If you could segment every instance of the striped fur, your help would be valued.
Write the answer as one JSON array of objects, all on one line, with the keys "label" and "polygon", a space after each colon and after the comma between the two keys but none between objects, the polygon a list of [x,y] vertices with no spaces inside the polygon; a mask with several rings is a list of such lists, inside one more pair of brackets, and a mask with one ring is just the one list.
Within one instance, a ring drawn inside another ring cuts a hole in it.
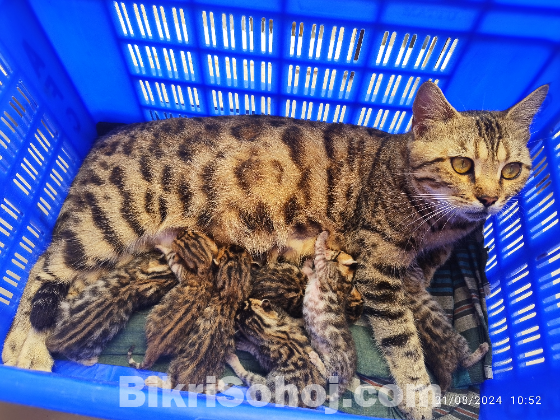
[{"label": "striped fur", "polygon": [[[293,318],[303,318],[303,300],[308,280],[304,273],[297,266],[287,263],[276,263],[260,267],[254,267],[252,271],[252,289],[250,297],[259,300],[268,299],[271,303],[285,311]],[[361,294],[353,284],[353,273],[345,272],[346,275],[340,276],[340,281],[336,289],[338,299],[346,301],[345,312],[349,323],[354,323],[362,316],[363,306],[363,298]],[[339,257],[348,256],[340,251]]]},{"label": "striped fur", "polygon": [[328,232],[322,232],[317,239],[315,247],[314,270],[307,266],[305,271],[309,279],[304,298],[303,312],[306,329],[310,336],[312,346],[323,362],[326,370],[326,378],[336,377],[338,388],[329,398],[338,399],[339,395],[344,393],[355,373],[357,361],[356,350],[353,338],[348,327],[348,322],[344,310],[346,302],[346,296],[341,298],[337,292],[343,273],[356,261],[350,260],[336,260],[339,255],[327,256],[326,242],[328,237]]},{"label": "striped fur", "polygon": [[[259,363],[268,373],[266,377],[246,371],[234,353],[229,355],[227,362],[236,374],[240,378],[248,385],[261,384],[267,386],[271,393],[271,400],[278,404],[294,406],[306,406],[300,395],[305,386],[315,384],[325,388],[326,384],[324,372],[324,366],[312,348],[301,322],[293,318],[281,309],[273,304],[267,299],[260,300],[250,298],[240,309],[236,317],[236,324],[238,331],[236,338],[236,347],[241,350],[249,352],[256,357]],[[295,386],[296,392],[284,392],[281,399],[276,399],[276,384],[279,379],[284,381],[285,386]],[[258,400],[259,396],[253,393],[252,398]]]},{"label": "striped fur", "polygon": [[159,252],[150,252],[136,257],[123,267],[114,270],[84,289],[82,293],[69,297],[62,302],[54,331],[47,341],[47,346],[50,351],[61,354],[70,359],[87,364],[93,364],[105,346],[125,325],[133,312],[144,307],[148,307],[159,301],[178,282]]},{"label": "striped fur", "polygon": [[185,345],[196,322],[206,308],[211,298],[214,286],[212,269],[213,261],[218,255],[217,245],[207,236],[197,232],[187,231],[174,240],[170,248],[160,246],[160,250],[164,252],[169,266],[179,280],[179,284],[168,293],[150,312],[146,320],[146,332],[147,348],[144,360],[140,363],[133,363],[136,368],[149,369],[161,355],[177,355],[181,347]]},{"label": "striped fur", "polygon": [[[454,243],[481,224],[488,215],[497,213],[523,187],[532,166],[528,150],[529,126],[549,88],[541,87],[507,111],[457,112],[433,83],[427,81],[419,88],[414,102],[412,131],[394,136],[371,128],[267,116],[247,116],[177,119],[129,125],[97,141],[72,184],[53,232],[52,242],[33,269],[14,322],[15,329],[8,335],[2,358],[6,364],[49,370],[51,361],[45,358],[29,363],[34,354],[45,353],[37,333],[49,334],[56,317],[56,301],[62,297],[63,285],[70,284],[69,293],[73,290],[75,279],[84,278],[85,273],[108,268],[132,253],[171,243],[177,233],[187,229],[203,232],[221,244],[235,243],[255,255],[271,252],[285,253],[292,262],[313,254],[313,239],[323,230],[330,231],[329,244],[330,249],[342,249],[360,261],[355,280],[364,298],[364,308],[396,382],[402,387],[410,383],[415,401],[429,381],[422,357],[415,361],[406,355],[422,353],[411,310],[407,307],[402,281],[404,274],[420,252]],[[451,166],[452,157],[465,157],[473,161],[473,170],[460,176]],[[431,418],[431,408],[400,406],[409,418]],[[505,180],[500,175],[504,165],[517,161],[523,169],[515,179]],[[42,297],[32,306],[32,298],[40,288]],[[487,208],[480,200],[492,198],[493,204]]]},{"label": "striped fur", "polygon": [[168,373],[172,388],[182,384],[205,384],[207,376],[220,377],[225,366],[226,357],[234,352],[235,316],[239,304],[249,296],[251,282],[251,266],[252,260],[248,252],[235,245],[231,245],[221,248],[216,259],[217,268],[213,277],[214,285],[213,294],[206,308],[200,313],[188,335],[181,339],[181,346],[178,350],[177,355],[171,362]]},{"label": "striped fur", "polygon": [[439,259],[440,255],[430,258],[422,258],[423,267],[418,264],[414,264],[408,270],[404,280],[408,304],[414,316],[426,362],[431,368],[442,391],[447,391],[452,383],[452,373],[460,366],[467,368],[482,359],[489,349],[488,343],[483,343],[471,353],[467,340],[454,329],[443,309],[426,290],[424,273],[431,271],[428,263]]}]

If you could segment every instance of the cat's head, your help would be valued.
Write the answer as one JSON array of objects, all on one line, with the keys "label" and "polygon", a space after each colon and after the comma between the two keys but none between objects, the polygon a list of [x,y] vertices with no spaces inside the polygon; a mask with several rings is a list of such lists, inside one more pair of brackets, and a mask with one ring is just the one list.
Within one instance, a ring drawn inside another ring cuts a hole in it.
[{"label": "cat's head", "polygon": [[528,178],[531,168],[531,161],[527,143],[530,137],[529,128],[533,118],[548,93],[548,85],[541,86],[515,105],[504,111],[474,111],[458,112],[448,102],[439,88],[431,82],[425,82],[419,89],[413,105],[413,121],[412,128],[414,139],[410,143],[410,178],[415,190],[416,200],[428,199],[442,206],[442,214],[446,209],[463,218],[472,221],[483,220],[488,216],[499,212],[510,198],[520,192]]}]

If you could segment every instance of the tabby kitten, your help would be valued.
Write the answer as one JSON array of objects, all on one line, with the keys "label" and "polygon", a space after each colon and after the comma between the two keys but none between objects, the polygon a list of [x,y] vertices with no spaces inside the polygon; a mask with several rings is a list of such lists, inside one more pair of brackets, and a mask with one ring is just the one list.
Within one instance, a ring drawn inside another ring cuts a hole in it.
[{"label": "tabby kitten", "polygon": [[410,309],[414,315],[426,362],[431,368],[443,393],[449,389],[452,383],[452,373],[460,366],[466,368],[470,367],[482,359],[489,350],[489,344],[484,342],[474,352],[470,352],[469,344],[463,336],[453,328],[443,309],[432,297],[426,289],[424,273],[420,266],[416,264],[409,268],[404,280],[406,294]]},{"label": "tabby kitten", "polygon": [[[264,385],[271,391],[271,400],[279,404],[293,406],[306,406],[301,398],[301,391],[308,385],[316,384],[322,387],[326,387],[326,382],[322,363],[313,349],[300,321],[293,318],[279,307],[274,305],[267,299],[262,300],[250,298],[240,309],[236,317],[236,324],[238,331],[236,335],[236,348],[251,353],[268,373],[266,377],[247,371],[241,364],[235,353],[230,353],[227,358],[227,362],[239,378],[249,386],[256,384]],[[276,388],[277,380],[282,380],[286,387],[295,386],[297,392],[284,392],[280,400],[276,400]],[[260,400],[259,396],[253,393],[250,398]]]},{"label": "tabby kitten", "polygon": [[147,350],[142,363],[136,363],[131,359],[130,364],[136,368],[147,369],[151,367],[161,355],[177,355],[181,348],[189,338],[197,320],[209,304],[214,286],[212,266],[218,253],[218,248],[214,241],[199,232],[187,231],[174,240],[171,247],[159,246],[160,250],[165,254],[169,266],[179,280],[179,284],[168,293],[150,312],[146,320],[146,330]]},{"label": "tabby kitten", "polygon": [[[432,418],[431,406],[419,407],[421,391],[430,384],[419,336],[402,281],[408,268],[421,253],[443,251],[484,223],[485,218],[500,211],[506,202],[523,188],[532,165],[526,144],[530,136],[529,127],[549,88],[543,85],[507,111],[455,111],[435,84],[426,81],[418,90],[413,105],[412,131],[404,134],[390,134],[367,127],[255,115],[207,118],[181,118],[130,125],[97,141],[77,174],[53,231],[52,243],[32,269],[2,355],[5,364],[47,370],[53,366],[44,342],[54,326],[59,304],[76,278],[111,265],[135,251],[170,244],[176,235],[186,229],[203,232],[222,244],[234,243],[257,255],[280,249],[294,261],[313,254],[313,240],[322,230],[330,231],[328,248],[345,250],[359,261],[355,282],[364,296],[364,310],[397,384],[404,392],[401,408],[410,419]],[[406,405],[411,398],[417,406]]]},{"label": "tabby kitten", "polygon": [[[303,318],[303,299],[308,280],[305,274],[297,267],[288,263],[275,263],[261,267],[254,267],[252,271],[252,289],[250,297],[259,300],[268,299],[273,305],[281,308],[294,318]],[[363,297],[353,284],[353,273],[348,272],[346,276],[341,276],[341,281],[337,288],[337,298],[346,300],[345,312],[349,323],[354,323],[362,316],[363,306]],[[340,259],[345,258],[352,259],[347,254],[339,252]]]},{"label": "tabby kitten", "polygon": [[53,332],[47,339],[47,346],[50,351],[61,354],[70,359],[88,365],[96,363],[99,355],[107,343],[125,326],[133,312],[144,307],[148,307],[155,304],[172,288],[176,285],[177,281],[160,252],[150,252],[136,257],[123,267],[108,273],[86,288],[80,294],[68,297],[61,303],[56,325]]},{"label": "tabby kitten", "polygon": [[327,255],[326,242],[328,238],[328,232],[324,231],[318,236],[315,246],[314,271],[308,264],[303,269],[309,279],[304,298],[303,312],[306,329],[310,336],[312,346],[323,362],[325,366],[327,378],[337,377],[334,382],[338,383],[338,389],[329,397],[336,400],[347,388],[355,373],[357,361],[356,348],[344,311],[346,300],[346,296],[337,293],[341,279],[357,263],[353,260],[337,260],[340,256],[339,254]]},{"label": "tabby kitten", "polygon": [[205,384],[207,376],[220,377],[224,370],[226,357],[235,351],[234,337],[235,333],[235,315],[240,303],[247,299],[250,292],[251,282],[251,267],[252,259],[249,253],[234,244],[221,249],[216,262],[217,268],[215,269],[213,294],[207,307],[200,313],[187,337],[183,338],[176,357],[170,363],[168,374],[171,385],[174,389],[179,384]]}]

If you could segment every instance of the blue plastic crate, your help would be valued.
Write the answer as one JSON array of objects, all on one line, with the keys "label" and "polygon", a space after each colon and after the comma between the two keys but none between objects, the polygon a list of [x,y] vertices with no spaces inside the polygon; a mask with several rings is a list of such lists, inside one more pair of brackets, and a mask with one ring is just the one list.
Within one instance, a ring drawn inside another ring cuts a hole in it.
[{"label": "blue plastic crate", "polygon": [[[0,0],[0,278],[0,343],[4,338],[13,318],[31,266],[49,243],[50,233],[68,187],[95,137],[94,121],[132,122],[177,117],[262,113],[369,126],[400,134],[410,128],[411,104],[418,86],[425,80],[434,80],[457,109],[505,109],[542,84],[550,82],[550,93],[533,126],[532,151],[534,170],[525,190],[504,213],[488,221],[484,234],[491,253],[486,269],[493,288],[488,301],[490,333],[493,341],[494,379],[483,384],[482,419],[560,419],[560,246],[558,217],[560,124],[560,3],[556,0],[391,1],[271,0],[258,2],[245,0],[153,1],[33,0],[12,2]],[[324,414],[302,409],[253,408],[245,404],[234,409],[221,406],[192,408],[119,408],[118,376],[135,374],[133,369],[99,365],[89,368],[58,361],[52,374],[26,371],[0,366],[0,400],[103,417],[141,419],[160,414],[188,418],[255,418],[316,417]],[[540,397],[541,404],[529,405],[529,396]],[[488,404],[499,396],[502,404]]]}]

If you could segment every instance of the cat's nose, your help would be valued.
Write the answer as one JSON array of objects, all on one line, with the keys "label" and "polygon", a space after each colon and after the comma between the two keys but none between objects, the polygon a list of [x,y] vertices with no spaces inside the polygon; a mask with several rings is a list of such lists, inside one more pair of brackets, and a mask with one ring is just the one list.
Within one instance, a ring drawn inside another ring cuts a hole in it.
[{"label": "cat's nose", "polygon": [[476,197],[485,207],[489,207],[493,205],[498,199],[499,198],[495,196],[491,196],[483,195],[484,196]]}]

